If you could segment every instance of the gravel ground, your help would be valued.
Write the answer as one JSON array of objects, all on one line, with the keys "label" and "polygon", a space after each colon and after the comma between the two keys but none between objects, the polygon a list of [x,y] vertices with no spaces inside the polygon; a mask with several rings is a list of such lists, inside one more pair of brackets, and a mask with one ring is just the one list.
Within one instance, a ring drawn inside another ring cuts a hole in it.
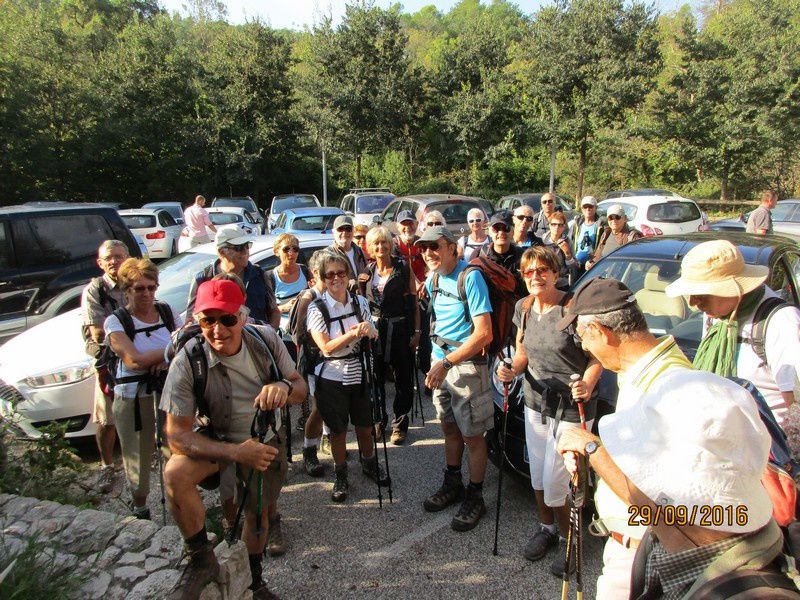
[{"label": "gravel ground", "polygon": [[[393,485],[393,501],[390,505],[385,489],[383,509],[379,509],[375,484],[362,476],[355,462],[357,448],[354,435],[349,435],[350,465],[350,494],[345,504],[335,504],[330,499],[333,478],[332,459],[326,455],[319,456],[328,467],[325,477],[317,479],[307,476],[302,469],[302,433],[293,431],[294,460],[280,498],[282,529],[290,549],[285,556],[265,559],[265,577],[273,590],[283,598],[427,598],[477,597],[553,599],[561,596],[561,581],[548,571],[554,552],[538,563],[531,563],[521,556],[521,549],[538,525],[534,498],[528,482],[513,474],[505,474],[500,529],[499,556],[492,555],[498,470],[490,463],[483,492],[489,510],[474,531],[459,534],[449,527],[457,506],[438,513],[425,513],[421,502],[441,484],[445,443],[429,399],[425,407],[426,425],[417,420],[409,429],[409,439],[404,446],[387,445]],[[586,599],[595,597],[595,583],[601,567],[602,541],[584,533],[584,591]],[[120,468],[114,492],[107,496],[99,508],[125,514],[129,511]],[[149,501],[154,521],[162,520],[156,468]],[[96,454],[87,443],[80,453],[87,462],[96,461]],[[216,505],[215,493],[205,495],[207,507]]]}]

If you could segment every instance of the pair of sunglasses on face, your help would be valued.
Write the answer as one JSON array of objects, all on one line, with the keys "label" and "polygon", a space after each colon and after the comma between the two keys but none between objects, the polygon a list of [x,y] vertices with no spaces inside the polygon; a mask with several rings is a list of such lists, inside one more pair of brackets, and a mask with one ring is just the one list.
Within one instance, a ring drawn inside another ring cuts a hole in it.
[{"label": "pair of sunglasses on face", "polygon": [[343,279],[347,277],[347,272],[344,270],[338,270],[336,271],[332,271],[326,272],[323,276],[325,280],[332,281],[336,278]]},{"label": "pair of sunglasses on face", "polygon": [[515,215],[515,218],[520,221],[524,221],[531,222],[534,220],[534,216],[524,215]]},{"label": "pair of sunglasses on face", "polygon": [[618,215],[608,215],[607,218],[610,221],[621,220],[622,218],[622,216]]},{"label": "pair of sunglasses on face", "polygon": [[492,225],[491,229],[495,232],[506,232],[506,233],[510,231],[509,227],[502,223],[497,223],[493,225]]},{"label": "pair of sunglasses on face", "polygon": [[425,224],[429,227],[441,226],[445,225],[441,222],[435,221],[431,221],[433,222],[428,222]]},{"label": "pair of sunglasses on face", "polygon": [[252,242],[248,242],[243,244],[237,245],[233,245],[229,244],[225,247],[236,252],[241,253],[248,250],[252,247]]},{"label": "pair of sunglasses on face", "polygon": [[218,317],[203,316],[197,319],[199,324],[202,329],[209,329],[218,323],[228,328],[235,326],[238,323],[239,319],[238,315],[230,314],[224,314]]}]

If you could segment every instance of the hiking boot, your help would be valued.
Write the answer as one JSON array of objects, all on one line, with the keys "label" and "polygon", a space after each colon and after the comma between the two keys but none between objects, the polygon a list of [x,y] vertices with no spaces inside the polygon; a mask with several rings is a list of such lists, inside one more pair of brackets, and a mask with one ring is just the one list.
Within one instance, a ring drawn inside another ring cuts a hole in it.
[{"label": "hiking boot", "polygon": [[367,477],[381,486],[387,486],[389,483],[389,479],[385,472],[385,471],[378,461],[377,455],[366,459],[362,458],[361,460],[362,472]]},{"label": "hiking boot", "polygon": [[337,466],[335,471],[336,477],[331,496],[332,501],[337,502],[345,502],[349,488],[347,473],[347,463]]},{"label": "hiking boot", "polygon": [[252,584],[249,588],[252,592],[252,598],[255,600],[279,600],[279,597],[268,589],[266,583],[262,580]]},{"label": "hiking boot", "polygon": [[429,512],[435,512],[440,511],[456,502],[461,500],[464,496],[465,489],[462,481],[460,472],[453,474],[446,470],[444,471],[444,481],[441,487],[431,496],[426,499],[423,504],[425,510]]},{"label": "hiking boot", "polygon": [[473,529],[478,523],[480,519],[486,512],[486,508],[481,491],[467,488],[464,499],[457,513],[451,522],[452,529],[459,532],[464,532]]},{"label": "hiking boot", "polygon": [[170,592],[169,600],[196,600],[210,581],[218,580],[220,567],[210,542],[206,542],[199,548],[193,552],[186,551],[188,560],[179,579]]},{"label": "hiking boot", "polygon": [[303,463],[305,472],[310,476],[317,477],[324,475],[325,467],[319,461],[317,455],[317,446],[310,446],[303,449]]},{"label": "hiking boot", "polygon": [[407,437],[407,431],[395,426],[392,431],[391,438],[391,442],[395,445],[402,445],[406,441]]},{"label": "hiking boot", "polygon": [[[566,569],[566,556],[567,546],[566,539],[560,537],[556,556],[551,564],[550,568],[551,572],[558,577],[562,577]],[[569,573],[571,574],[575,572],[575,554],[573,550],[570,562],[569,569]]]},{"label": "hiking boot", "polygon": [[320,444],[319,448],[319,452],[323,454],[332,455],[330,440],[328,435],[323,435]]},{"label": "hiking boot", "polygon": [[97,488],[99,492],[104,494],[112,491],[115,472],[115,467],[112,465],[101,467],[97,482]]},{"label": "hiking boot", "polygon": [[284,538],[282,534],[279,514],[274,519],[270,519],[269,522],[267,546],[270,557],[274,557],[281,556],[286,553],[287,549]]},{"label": "hiking boot", "polygon": [[558,541],[558,534],[550,532],[542,528],[527,543],[523,550],[523,556],[530,561],[537,561],[544,557],[552,547],[557,545]]},{"label": "hiking boot", "polygon": [[139,507],[134,506],[132,510],[132,514],[135,518],[143,520],[151,520],[151,514],[149,509],[147,506]]}]

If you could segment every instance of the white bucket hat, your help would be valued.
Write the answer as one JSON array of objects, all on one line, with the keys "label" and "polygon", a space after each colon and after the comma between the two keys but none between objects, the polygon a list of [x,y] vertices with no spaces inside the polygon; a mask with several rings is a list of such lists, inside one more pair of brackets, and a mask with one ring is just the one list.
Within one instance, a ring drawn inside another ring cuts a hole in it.
[{"label": "white bucket hat", "polygon": [[[732,533],[747,533],[763,527],[772,516],[772,502],[760,480],[766,467],[770,445],[770,438],[759,416],[757,407],[747,391],[731,381],[700,371],[677,369],[656,380],[642,400],[637,399],[602,419],[599,426],[602,443],[624,474],[656,504],[687,507],[687,518],[695,511],[694,525]],[[668,402],[659,398],[677,386],[681,389],[680,397],[670,394]],[[745,513],[737,523],[738,506],[746,506]],[[670,516],[662,512],[662,523]],[[701,524],[701,517],[708,520]]]},{"label": "white bucket hat", "polygon": [[708,295],[724,297],[739,297],[755,289],[766,281],[770,270],[767,266],[746,264],[740,250],[728,240],[714,240],[699,244],[690,250],[682,259],[680,277],[665,288],[666,295],[670,297],[697,295]]}]

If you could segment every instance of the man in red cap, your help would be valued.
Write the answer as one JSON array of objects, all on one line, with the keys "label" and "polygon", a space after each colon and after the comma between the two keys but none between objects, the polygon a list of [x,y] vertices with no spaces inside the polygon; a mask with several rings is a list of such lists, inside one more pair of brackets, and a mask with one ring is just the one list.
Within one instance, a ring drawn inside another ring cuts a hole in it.
[{"label": "man in red cap", "polygon": [[[233,280],[216,279],[200,284],[193,313],[203,333],[188,341],[176,355],[171,365],[162,396],[161,409],[167,413],[166,434],[172,455],[165,466],[164,479],[171,512],[184,537],[189,561],[170,597],[176,599],[197,599],[207,583],[218,576],[219,567],[205,529],[205,509],[197,487],[202,482],[224,471],[230,463],[235,463],[239,483],[236,496],[241,497],[247,482],[251,485],[247,498],[243,536],[249,554],[254,598],[273,598],[262,578],[261,558],[267,537],[267,506],[276,500],[286,471],[286,465],[279,455],[280,408],[288,403],[299,404],[307,396],[307,388],[280,338],[270,326],[245,326],[248,312],[242,290]],[[251,431],[256,409],[275,412],[275,427],[261,444]],[[196,395],[197,364],[205,362],[204,392]],[[208,420],[208,436],[193,429],[197,414]],[[255,510],[261,495],[263,508],[260,519]],[[262,478],[249,477],[252,469],[265,473]],[[263,481],[262,489],[256,489],[256,481]],[[257,532],[259,521],[265,529]]]}]

